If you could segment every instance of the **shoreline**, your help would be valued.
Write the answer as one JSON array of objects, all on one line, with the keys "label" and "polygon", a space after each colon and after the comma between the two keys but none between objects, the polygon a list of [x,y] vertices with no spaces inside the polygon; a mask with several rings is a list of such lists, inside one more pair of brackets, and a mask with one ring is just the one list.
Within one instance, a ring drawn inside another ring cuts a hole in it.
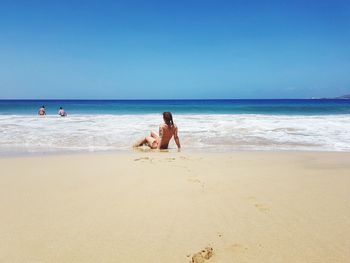
[{"label": "shoreline", "polygon": [[223,153],[188,153],[134,152],[126,154],[97,154],[24,157],[0,159],[0,209],[2,213],[0,220],[0,261],[9,262],[189,262],[196,253],[209,246],[213,249],[213,256],[204,262],[347,262],[350,255],[348,248],[350,244],[350,211],[348,186],[350,182],[350,153],[336,152],[247,152]]},{"label": "shoreline", "polygon": [[120,150],[92,151],[74,151],[38,152],[4,153],[0,153],[0,159],[33,158],[49,157],[72,156],[78,156],[82,157],[87,156],[109,156],[114,155],[118,156],[122,155],[145,154],[157,155],[158,154],[171,154],[198,155],[214,155],[247,154],[276,154],[274,153],[290,154],[350,154],[350,151],[346,151],[324,150],[323,151],[317,150],[287,150],[279,149],[273,150],[265,149],[267,150],[261,149],[256,150],[242,149],[229,150],[221,149],[220,150],[214,149],[182,149],[179,152],[176,148],[172,148],[165,150],[157,150],[151,149],[147,147],[142,147],[142,149],[133,149],[131,146],[131,149]]}]

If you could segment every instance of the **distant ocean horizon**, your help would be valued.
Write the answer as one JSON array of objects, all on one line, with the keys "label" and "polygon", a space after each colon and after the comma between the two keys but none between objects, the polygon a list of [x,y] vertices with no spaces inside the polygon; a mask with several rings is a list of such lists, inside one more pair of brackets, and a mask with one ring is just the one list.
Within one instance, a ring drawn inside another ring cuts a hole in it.
[{"label": "distant ocean horizon", "polygon": [[54,115],[57,113],[59,107],[64,107],[67,112],[71,114],[134,114],[157,113],[165,111],[171,111],[175,113],[186,114],[215,114],[219,113],[224,114],[290,114],[302,115],[343,114],[350,114],[350,100],[346,99],[161,99],[157,100],[135,99],[103,99],[101,100],[87,99],[0,99],[0,115],[13,115],[20,114],[29,115],[36,114],[38,109],[42,105],[46,106],[47,114]]},{"label": "distant ocean horizon", "polygon": [[[70,152],[132,151],[131,145],[134,141],[149,134],[150,130],[157,131],[162,119],[161,113],[165,111],[172,111],[175,122],[179,128],[180,139],[184,150],[203,151],[237,151],[244,150],[281,151],[285,150],[302,151],[350,151],[350,100],[342,99],[209,99],[155,100],[61,100],[4,99],[0,101],[0,155],[32,154]],[[46,108],[47,116],[39,117],[36,112],[42,104]],[[63,107],[69,116],[62,118],[57,115],[59,107]],[[170,145],[170,150],[176,149],[173,141]]]}]

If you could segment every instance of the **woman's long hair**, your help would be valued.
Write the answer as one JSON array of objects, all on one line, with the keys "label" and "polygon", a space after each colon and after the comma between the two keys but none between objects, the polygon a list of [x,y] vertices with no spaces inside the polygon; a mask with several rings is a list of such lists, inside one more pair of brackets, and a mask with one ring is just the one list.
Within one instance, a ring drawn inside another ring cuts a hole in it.
[{"label": "woman's long hair", "polygon": [[174,124],[173,121],[172,115],[171,112],[163,112],[163,118],[165,122],[168,126],[172,126]]}]

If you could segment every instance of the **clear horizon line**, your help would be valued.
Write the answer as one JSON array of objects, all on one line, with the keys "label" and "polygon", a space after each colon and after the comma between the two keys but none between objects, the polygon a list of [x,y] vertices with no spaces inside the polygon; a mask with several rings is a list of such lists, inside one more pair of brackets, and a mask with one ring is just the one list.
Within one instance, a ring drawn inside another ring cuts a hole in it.
[{"label": "clear horizon line", "polygon": [[65,100],[69,101],[70,100],[100,101],[162,101],[183,100],[315,100],[334,99],[338,99],[336,98],[329,98],[325,97],[321,98],[312,97],[310,98],[173,98],[169,99],[163,98],[159,99],[137,98],[133,99],[129,98],[117,98],[109,99],[103,98],[99,99],[83,98],[0,98],[0,100],[38,100],[36,101],[43,100]]}]

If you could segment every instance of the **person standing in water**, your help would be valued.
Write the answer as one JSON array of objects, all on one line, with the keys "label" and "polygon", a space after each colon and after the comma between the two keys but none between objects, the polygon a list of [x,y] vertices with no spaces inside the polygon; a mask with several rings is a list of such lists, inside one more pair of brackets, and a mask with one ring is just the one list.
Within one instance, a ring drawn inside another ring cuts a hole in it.
[{"label": "person standing in water", "polygon": [[159,134],[158,136],[155,132],[151,132],[150,136],[148,136],[142,139],[135,144],[134,147],[138,147],[143,145],[147,145],[148,146],[152,149],[167,149],[170,141],[173,136],[179,151],[181,147],[180,142],[178,135],[178,129],[176,125],[174,124],[171,112],[163,112],[163,116],[164,124],[161,124],[159,128]]},{"label": "person standing in water", "polygon": [[42,116],[46,115],[46,110],[44,105],[40,107],[38,111],[38,115]]},{"label": "person standing in water", "polygon": [[62,117],[66,117],[67,115],[67,114],[63,108],[61,107],[60,107],[58,112],[58,116],[59,115]]}]

